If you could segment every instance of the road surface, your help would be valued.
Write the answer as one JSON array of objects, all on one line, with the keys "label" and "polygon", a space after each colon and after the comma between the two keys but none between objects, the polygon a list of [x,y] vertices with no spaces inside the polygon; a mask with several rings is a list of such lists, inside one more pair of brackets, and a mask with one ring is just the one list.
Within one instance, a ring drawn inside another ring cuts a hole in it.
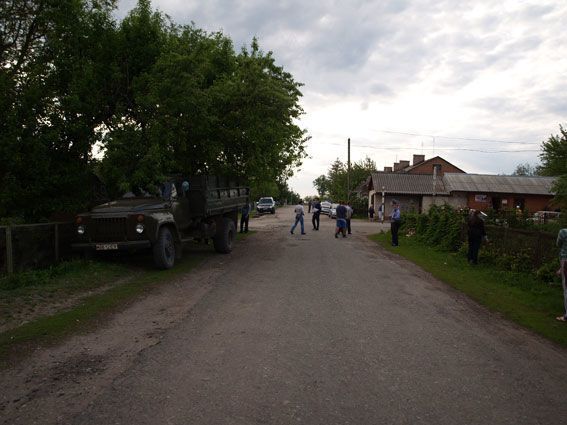
[{"label": "road surface", "polygon": [[3,393],[0,406],[3,423],[10,424],[378,424],[567,424],[567,351],[509,323],[436,280],[413,265],[370,242],[366,236],[379,230],[380,224],[355,220],[351,237],[334,239],[333,222],[323,215],[318,233],[306,222],[307,235],[289,235],[293,209],[286,206],[273,215],[252,219],[249,225],[258,232],[238,244],[230,256],[214,255],[196,270],[150,294],[113,317],[93,333],[71,337],[61,345],[38,352],[10,370],[3,371]]}]

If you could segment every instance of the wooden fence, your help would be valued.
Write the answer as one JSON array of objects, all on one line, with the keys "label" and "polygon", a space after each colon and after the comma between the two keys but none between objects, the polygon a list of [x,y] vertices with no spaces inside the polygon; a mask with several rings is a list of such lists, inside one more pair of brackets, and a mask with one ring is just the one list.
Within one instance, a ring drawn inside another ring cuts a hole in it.
[{"label": "wooden fence", "polygon": [[59,222],[55,223],[48,223],[6,226],[0,226],[0,275],[10,274],[31,269],[47,267],[60,261],[71,257],[71,245],[74,235],[74,226],[72,222]]}]

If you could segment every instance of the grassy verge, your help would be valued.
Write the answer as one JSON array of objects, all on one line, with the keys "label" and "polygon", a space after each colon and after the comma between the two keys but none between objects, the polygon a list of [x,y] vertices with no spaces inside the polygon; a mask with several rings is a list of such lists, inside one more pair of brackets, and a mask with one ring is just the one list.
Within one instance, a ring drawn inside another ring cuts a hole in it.
[{"label": "grassy verge", "polygon": [[385,248],[410,260],[437,278],[461,291],[488,308],[502,314],[507,318],[567,348],[567,327],[564,323],[556,322],[555,317],[563,312],[563,294],[560,286],[541,283],[533,276],[523,273],[515,273],[498,270],[491,266],[480,264],[476,266],[469,265],[462,254],[437,251],[419,243],[412,238],[400,237],[400,247],[391,247],[389,233],[383,233],[369,237]]},{"label": "grassy verge", "polygon": [[0,365],[4,366],[11,355],[26,353],[26,347],[33,345],[46,345],[72,333],[88,329],[107,312],[114,310],[152,288],[192,269],[210,254],[203,252],[198,252],[187,255],[170,270],[162,271],[146,268],[137,268],[133,278],[127,279],[125,277],[133,272],[132,265],[94,262],[82,265],[82,267],[71,266],[67,272],[61,272],[50,278],[33,278],[33,273],[24,278],[29,284],[10,289],[10,284],[0,290],[0,299],[22,291],[47,293],[51,290],[66,289],[85,290],[104,283],[111,279],[124,278],[123,283],[109,287],[106,291],[82,299],[79,305],[32,320],[16,328],[0,333]]}]

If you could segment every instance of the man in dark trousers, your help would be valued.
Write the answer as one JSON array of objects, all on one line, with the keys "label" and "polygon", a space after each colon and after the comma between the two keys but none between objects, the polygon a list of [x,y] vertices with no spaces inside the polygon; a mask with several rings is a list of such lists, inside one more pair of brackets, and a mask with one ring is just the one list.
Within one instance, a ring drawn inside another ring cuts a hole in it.
[{"label": "man in dark trousers", "polygon": [[469,263],[475,265],[478,263],[478,255],[482,240],[486,238],[486,234],[484,226],[484,222],[480,215],[480,210],[473,210],[469,217],[467,222],[468,230],[468,249],[467,258]]},{"label": "man in dark trousers", "polygon": [[320,220],[321,208],[321,204],[319,198],[315,198],[314,202],[312,207],[313,209],[312,219],[313,229],[318,231],[319,229]]},{"label": "man in dark trousers", "polygon": [[250,210],[250,205],[248,202],[246,205],[242,207],[241,212],[240,229],[240,233],[247,233],[248,231],[249,218]]},{"label": "man in dark trousers", "polygon": [[390,217],[391,221],[391,228],[392,246],[398,246],[398,233],[401,223],[401,215],[399,203],[397,201],[393,201],[393,209]]}]

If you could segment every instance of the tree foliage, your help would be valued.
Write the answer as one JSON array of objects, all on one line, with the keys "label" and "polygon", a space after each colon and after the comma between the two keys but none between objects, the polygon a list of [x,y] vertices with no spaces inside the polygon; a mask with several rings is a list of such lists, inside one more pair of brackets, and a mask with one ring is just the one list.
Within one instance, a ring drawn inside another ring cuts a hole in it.
[{"label": "tree foliage", "polygon": [[560,134],[550,136],[547,141],[542,142],[542,153],[539,155],[542,161],[541,170],[541,175],[558,177],[557,181],[553,189],[556,192],[555,201],[563,207],[567,209],[567,132],[560,124]]},{"label": "tree foliage", "polygon": [[[257,39],[237,53],[230,39],[220,32],[208,33],[193,26],[179,26],[152,8],[149,0],[141,0],[125,19],[118,23],[112,18],[115,0],[15,0],[0,9],[0,85],[3,95],[0,99],[0,154],[3,164],[0,174],[0,216],[20,216],[30,220],[48,216],[53,211],[78,211],[91,200],[95,173],[102,177],[112,195],[128,188],[153,182],[168,174],[229,174],[247,178],[256,193],[268,186],[282,187],[305,156],[306,132],[297,126],[297,120],[302,114],[300,84],[276,62],[271,52],[262,52]],[[92,154],[94,146],[100,146],[103,157],[95,158]]]},{"label": "tree foliage", "polygon": [[517,164],[515,171],[511,175],[518,176],[536,176],[540,175],[540,167],[538,166],[534,166],[528,163]]}]

